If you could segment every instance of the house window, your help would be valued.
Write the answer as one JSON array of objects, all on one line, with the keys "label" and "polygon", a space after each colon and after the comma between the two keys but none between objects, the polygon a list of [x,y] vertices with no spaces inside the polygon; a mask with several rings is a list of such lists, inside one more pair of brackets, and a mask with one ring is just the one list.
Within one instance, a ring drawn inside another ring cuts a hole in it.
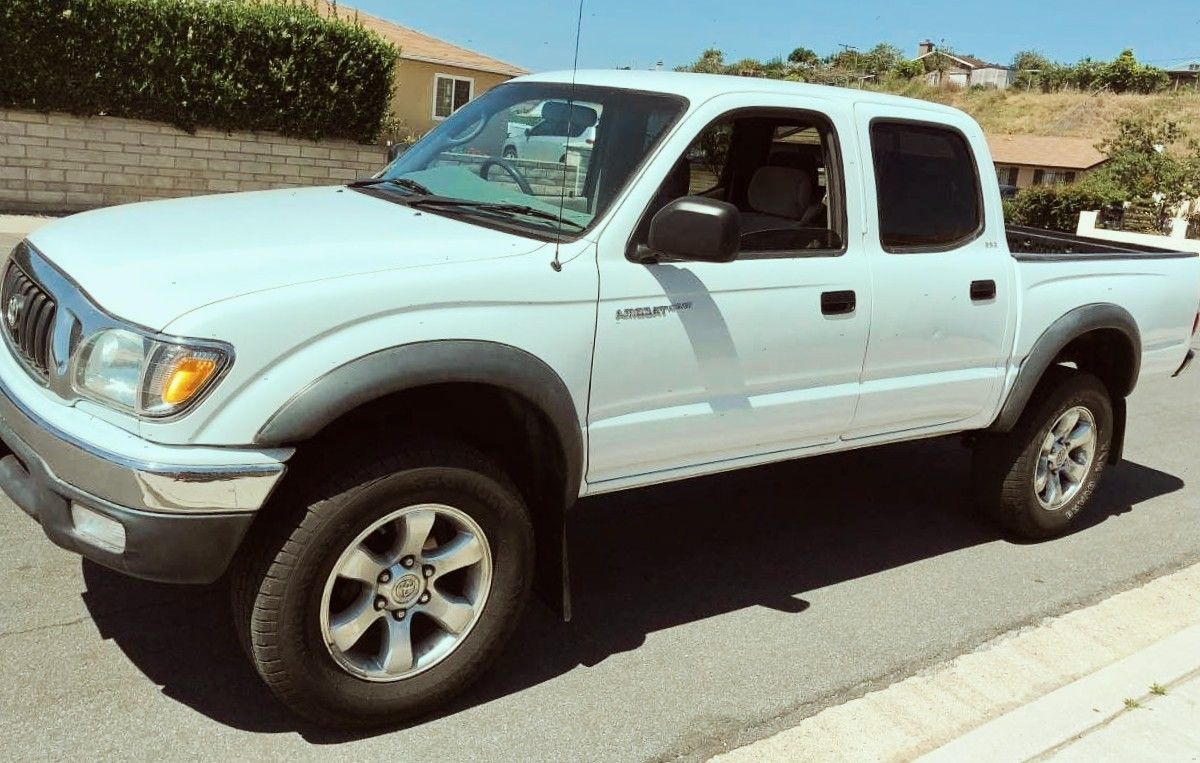
[{"label": "house window", "polygon": [[443,119],[448,117],[472,99],[473,95],[473,79],[441,74],[435,74],[435,81],[433,115],[434,119]]},{"label": "house window", "polygon": [[1019,168],[1014,166],[997,166],[996,169],[999,185],[1012,186],[1017,186]]},{"label": "house window", "polygon": [[1033,183],[1035,186],[1068,184],[1074,182],[1076,178],[1076,172],[1063,170],[1053,170],[1035,169],[1034,174]]}]

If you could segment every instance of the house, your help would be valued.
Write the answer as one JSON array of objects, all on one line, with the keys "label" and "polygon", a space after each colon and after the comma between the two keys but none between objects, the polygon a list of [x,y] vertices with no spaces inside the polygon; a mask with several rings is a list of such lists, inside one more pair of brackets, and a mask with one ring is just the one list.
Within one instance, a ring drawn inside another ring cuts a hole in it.
[{"label": "house", "polygon": [[356,19],[362,26],[376,33],[399,48],[400,52],[391,109],[407,131],[419,137],[469,101],[499,84],[529,72],[517,66],[459,46],[342,4],[326,0],[327,12],[344,19]]},{"label": "house", "polygon": [[1051,185],[1074,182],[1107,161],[1107,157],[1095,147],[1095,141],[1087,138],[1053,137],[1026,135],[988,135],[987,139],[1000,185],[1021,189],[1042,185]]},{"label": "house", "polygon": [[1200,86],[1200,60],[1191,60],[1165,70],[1175,90],[1187,87],[1195,88]]},{"label": "house", "polygon": [[917,61],[924,63],[926,68],[926,81],[933,86],[944,84],[951,87],[966,88],[976,86],[1004,89],[1010,86],[1014,80],[1015,72],[1009,67],[1000,64],[990,63],[974,57],[940,50],[931,41],[927,40],[918,45]]}]

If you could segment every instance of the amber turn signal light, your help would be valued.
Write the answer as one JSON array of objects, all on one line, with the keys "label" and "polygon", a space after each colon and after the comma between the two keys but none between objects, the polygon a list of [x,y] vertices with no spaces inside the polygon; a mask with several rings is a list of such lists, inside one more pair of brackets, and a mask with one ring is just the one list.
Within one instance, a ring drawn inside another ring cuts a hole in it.
[{"label": "amber turn signal light", "polygon": [[161,400],[170,405],[178,405],[187,401],[200,390],[216,371],[218,366],[215,359],[203,357],[186,356],[177,360],[167,377],[162,389]]}]

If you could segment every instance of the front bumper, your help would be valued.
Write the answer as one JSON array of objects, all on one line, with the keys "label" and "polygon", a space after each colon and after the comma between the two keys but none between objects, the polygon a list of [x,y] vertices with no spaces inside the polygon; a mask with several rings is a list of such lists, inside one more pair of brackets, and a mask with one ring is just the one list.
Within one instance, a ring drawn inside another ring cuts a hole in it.
[{"label": "front bumper", "polygon": [[[137,577],[164,582],[210,583],[223,575],[252,520],[283,474],[283,463],[245,465],[187,466],[142,461],[103,451],[54,428],[27,409],[0,382],[0,487],[19,508],[39,522],[49,539],[60,546],[106,566]],[[122,525],[124,538],[123,548],[107,546],[76,526],[71,507],[73,503]]]}]

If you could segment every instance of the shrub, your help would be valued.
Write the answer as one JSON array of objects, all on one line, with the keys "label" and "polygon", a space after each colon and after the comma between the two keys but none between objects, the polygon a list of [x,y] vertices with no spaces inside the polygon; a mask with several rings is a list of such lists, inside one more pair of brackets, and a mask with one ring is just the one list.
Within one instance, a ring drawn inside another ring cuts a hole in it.
[{"label": "shrub", "polygon": [[341,138],[367,142],[375,140],[387,117],[398,51],[379,37],[349,21],[323,17],[310,8],[270,2],[240,2],[236,0],[3,0],[0,4],[0,107],[63,111],[83,116],[108,115],[167,122],[189,131],[201,126],[227,130],[271,131],[310,139]]},{"label": "shrub", "polygon": [[1076,184],[1031,187],[1022,191],[1004,203],[1005,220],[1009,224],[1074,233],[1077,227],[1080,212],[1096,210],[1124,200],[1125,194],[1117,188],[1101,183],[1090,183],[1086,180]]}]

